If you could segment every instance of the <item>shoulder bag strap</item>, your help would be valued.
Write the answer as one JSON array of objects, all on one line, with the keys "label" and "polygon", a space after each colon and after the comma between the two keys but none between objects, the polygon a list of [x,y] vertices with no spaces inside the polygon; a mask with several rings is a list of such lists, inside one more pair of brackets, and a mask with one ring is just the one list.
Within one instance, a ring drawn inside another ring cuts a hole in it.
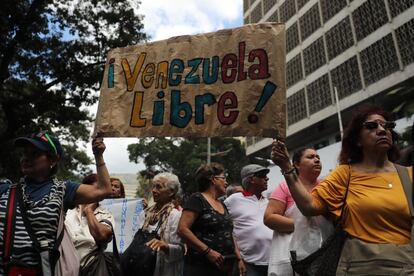
[{"label": "shoulder bag strap", "polygon": [[17,205],[16,196],[16,184],[12,184],[9,188],[9,192],[7,204],[5,227],[4,228],[5,230],[3,234],[3,263],[5,271],[7,274],[13,245],[16,216],[16,209]]},{"label": "shoulder bag strap", "polygon": [[406,167],[396,164],[394,164],[395,167],[397,171],[401,182],[403,186],[409,207],[412,219],[413,221],[414,217],[414,213],[413,198],[413,190],[412,185],[413,185],[409,178],[408,170]]},{"label": "shoulder bag strap", "polygon": [[112,231],[113,250],[113,253],[116,259],[117,257],[118,261],[120,258],[117,246],[116,235],[115,236],[115,231],[112,224],[109,220],[105,219],[103,219],[99,222],[104,222],[110,226]]},{"label": "shoulder bag strap", "polygon": [[410,181],[408,173],[408,168],[405,167],[397,164],[394,164],[395,167],[398,173],[401,183],[402,183],[409,207],[411,216],[411,240],[410,242],[412,247],[414,248],[414,218],[413,197],[413,186],[412,188],[413,183]]},{"label": "shoulder bag strap", "polygon": [[16,189],[16,195],[18,204],[19,204],[21,216],[27,232],[29,236],[33,243],[34,248],[37,252],[41,253],[39,242],[33,230],[30,222],[28,218],[27,213],[26,207],[23,199],[22,190],[20,183],[18,183]]}]

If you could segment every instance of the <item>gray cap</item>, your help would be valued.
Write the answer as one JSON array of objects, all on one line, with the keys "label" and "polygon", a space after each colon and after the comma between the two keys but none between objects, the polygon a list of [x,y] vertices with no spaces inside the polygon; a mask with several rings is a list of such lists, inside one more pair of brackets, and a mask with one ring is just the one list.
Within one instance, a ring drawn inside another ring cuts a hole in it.
[{"label": "gray cap", "polygon": [[244,166],[241,171],[241,177],[243,186],[246,188],[247,183],[247,178],[259,172],[265,172],[266,174],[269,173],[270,170],[268,168],[255,164],[249,164],[251,165]]}]

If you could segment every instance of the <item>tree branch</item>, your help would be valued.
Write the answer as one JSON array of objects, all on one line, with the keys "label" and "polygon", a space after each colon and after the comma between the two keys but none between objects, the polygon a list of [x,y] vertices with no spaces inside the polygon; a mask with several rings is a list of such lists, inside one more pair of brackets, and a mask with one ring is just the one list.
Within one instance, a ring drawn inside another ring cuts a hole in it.
[{"label": "tree branch", "polygon": [[3,85],[4,81],[9,77],[9,66],[15,55],[17,50],[18,43],[22,41],[27,35],[28,27],[32,24],[36,22],[33,17],[35,16],[38,9],[42,8],[47,0],[34,0],[29,8],[24,20],[22,20],[21,25],[18,24],[18,30],[14,38],[10,42],[3,54],[3,57],[0,63],[0,85]]},{"label": "tree branch", "polygon": [[80,70],[76,71],[68,71],[64,74],[60,76],[59,77],[43,86],[41,89],[46,90],[47,90],[53,86],[56,85],[71,76],[79,73],[79,72],[89,68],[94,67],[98,65],[102,65],[106,63],[104,62],[98,62],[94,63],[88,64],[80,68]]}]

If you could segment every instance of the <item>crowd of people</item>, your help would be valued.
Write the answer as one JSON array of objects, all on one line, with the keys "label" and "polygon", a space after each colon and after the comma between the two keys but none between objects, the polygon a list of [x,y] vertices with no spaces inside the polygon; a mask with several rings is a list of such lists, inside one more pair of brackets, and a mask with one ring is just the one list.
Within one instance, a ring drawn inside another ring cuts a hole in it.
[{"label": "crowd of people", "polygon": [[[154,204],[147,206],[138,218],[139,229],[135,236],[145,237],[141,233],[155,233],[142,245],[154,251],[154,267],[146,268],[147,274],[139,274],[140,264],[132,259],[121,260],[124,275],[165,276],[295,275],[291,265],[292,253],[299,261],[319,249],[333,232],[335,223],[340,223],[347,236],[337,268],[336,275],[414,275],[414,253],[411,243],[412,214],[410,208],[411,200],[406,197],[403,182],[396,161],[399,152],[395,144],[396,134],[393,130],[395,125],[390,115],[378,107],[369,107],[354,114],[344,133],[338,167],[323,179],[319,179],[323,164],[314,148],[303,148],[295,151],[291,162],[284,140],[273,140],[271,159],[279,167],[285,180],[270,193],[266,193],[269,169],[256,164],[249,164],[241,169],[241,185],[228,185],[224,166],[217,163],[204,164],[193,174],[199,190],[182,203],[180,195],[181,185],[177,176],[168,172],[159,173],[152,179],[152,193]],[[105,145],[100,137],[91,141],[96,164],[96,173],[84,177],[81,184],[70,181],[59,181],[55,177],[63,152],[60,141],[45,132],[15,139],[15,146],[23,149],[20,165],[23,177],[16,185],[4,180],[0,186],[0,275],[17,275],[30,276],[45,275],[43,252],[37,245],[44,244],[50,252],[48,260],[54,270],[60,257],[53,258],[53,250],[56,246],[59,225],[63,220],[78,255],[80,269],[91,261],[90,255],[97,250],[105,250],[116,227],[113,215],[98,204],[102,199],[126,197],[124,187],[119,179],[110,177],[103,158]],[[131,253],[132,248],[124,253]]]}]

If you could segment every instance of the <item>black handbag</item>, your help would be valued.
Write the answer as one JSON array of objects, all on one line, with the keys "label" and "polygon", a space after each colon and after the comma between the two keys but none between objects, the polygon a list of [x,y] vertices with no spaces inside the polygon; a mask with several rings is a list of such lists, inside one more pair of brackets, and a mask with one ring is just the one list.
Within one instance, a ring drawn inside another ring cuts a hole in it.
[{"label": "black handbag", "polygon": [[151,249],[146,243],[153,239],[161,239],[157,232],[162,224],[161,220],[160,220],[155,230],[151,232],[146,231],[141,228],[136,233],[131,243],[126,250],[121,256],[121,266],[125,276],[133,275],[146,276],[153,276],[155,269],[157,257],[157,252]]},{"label": "black handbag", "polygon": [[118,252],[116,239],[113,227],[110,221],[104,219],[100,222],[104,222],[111,226],[113,240],[113,252],[104,252],[103,248],[100,246],[95,250],[91,252],[85,256],[85,266],[81,267],[79,275],[82,276],[122,276],[123,274],[121,270],[120,259],[119,252]]},{"label": "black handbag", "polygon": [[296,251],[290,251],[291,257],[291,264],[293,271],[302,276],[335,276],[339,260],[340,259],[343,247],[348,235],[343,229],[342,226],[343,215],[350,182],[351,171],[351,167],[349,167],[349,172],[348,183],[341,210],[341,213],[334,230],[333,234],[326,239],[318,250],[301,260],[297,260]]}]

